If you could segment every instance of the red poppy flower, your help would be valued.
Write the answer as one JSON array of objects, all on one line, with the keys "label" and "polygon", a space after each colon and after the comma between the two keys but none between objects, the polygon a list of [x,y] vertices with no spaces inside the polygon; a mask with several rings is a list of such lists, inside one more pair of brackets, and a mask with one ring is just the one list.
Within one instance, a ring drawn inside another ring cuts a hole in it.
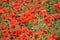
[{"label": "red poppy flower", "polygon": [[35,20],[33,24],[33,26],[36,26],[38,24],[38,20]]},{"label": "red poppy flower", "polygon": [[47,23],[47,28],[51,28],[52,26],[53,25],[49,23],[48,25]]},{"label": "red poppy flower", "polygon": [[4,30],[6,29],[6,24],[4,24],[0,27]]},{"label": "red poppy flower", "polygon": [[10,31],[8,30],[3,30],[2,35],[6,37],[7,37]]},{"label": "red poppy flower", "polygon": [[5,15],[3,15],[2,18],[5,19],[8,17]]},{"label": "red poppy flower", "polygon": [[2,0],[2,2],[8,2],[8,0]]},{"label": "red poppy flower", "polygon": [[59,14],[57,13],[56,12],[53,16],[55,21],[56,20],[59,18]]},{"label": "red poppy flower", "polygon": [[3,9],[0,9],[0,15],[4,13]]},{"label": "red poppy flower", "polygon": [[58,11],[58,7],[55,7],[54,10],[57,11]]},{"label": "red poppy flower", "polygon": [[60,8],[60,2],[58,2],[57,7]]}]

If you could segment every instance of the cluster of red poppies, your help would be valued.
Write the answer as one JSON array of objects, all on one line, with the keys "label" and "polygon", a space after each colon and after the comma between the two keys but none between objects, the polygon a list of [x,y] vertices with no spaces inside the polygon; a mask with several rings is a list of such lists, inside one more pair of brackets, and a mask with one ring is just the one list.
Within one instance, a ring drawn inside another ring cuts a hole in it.
[{"label": "cluster of red poppies", "polygon": [[[0,5],[0,31],[1,29],[0,34],[0,40],[45,40],[45,39],[43,39],[45,35],[47,35],[48,34],[50,30],[49,29],[53,26],[55,21],[60,20],[59,7],[60,9],[60,2],[56,3],[52,3],[52,2],[53,1],[45,0],[1,0],[0,3],[1,7]],[[54,11],[57,12],[51,15],[48,11],[47,13],[46,6],[44,6],[41,4],[47,5],[47,2],[50,2],[52,6],[53,4],[54,7]],[[46,37],[46,39],[47,40],[59,40],[60,36],[56,36],[54,32],[53,32],[49,35],[51,36]],[[36,25],[40,25],[40,21],[43,20],[41,21],[45,24],[47,29],[43,29],[41,25],[41,27],[37,27],[39,28],[35,30],[39,30],[36,32],[33,31],[35,31],[33,27],[37,26],[36,27],[38,26]],[[30,21],[33,20],[32,25],[31,23],[32,28],[31,29],[27,28],[31,26],[28,26]],[[41,20],[38,20],[40,19],[41,17]]]}]

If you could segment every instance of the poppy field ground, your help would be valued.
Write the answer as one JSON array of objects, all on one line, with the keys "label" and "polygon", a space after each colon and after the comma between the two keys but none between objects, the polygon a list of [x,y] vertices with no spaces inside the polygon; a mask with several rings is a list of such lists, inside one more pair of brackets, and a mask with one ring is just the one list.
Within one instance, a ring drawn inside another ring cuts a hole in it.
[{"label": "poppy field ground", "polygon": [[0,0],[0,40],[60,40],[60,0]]}]

